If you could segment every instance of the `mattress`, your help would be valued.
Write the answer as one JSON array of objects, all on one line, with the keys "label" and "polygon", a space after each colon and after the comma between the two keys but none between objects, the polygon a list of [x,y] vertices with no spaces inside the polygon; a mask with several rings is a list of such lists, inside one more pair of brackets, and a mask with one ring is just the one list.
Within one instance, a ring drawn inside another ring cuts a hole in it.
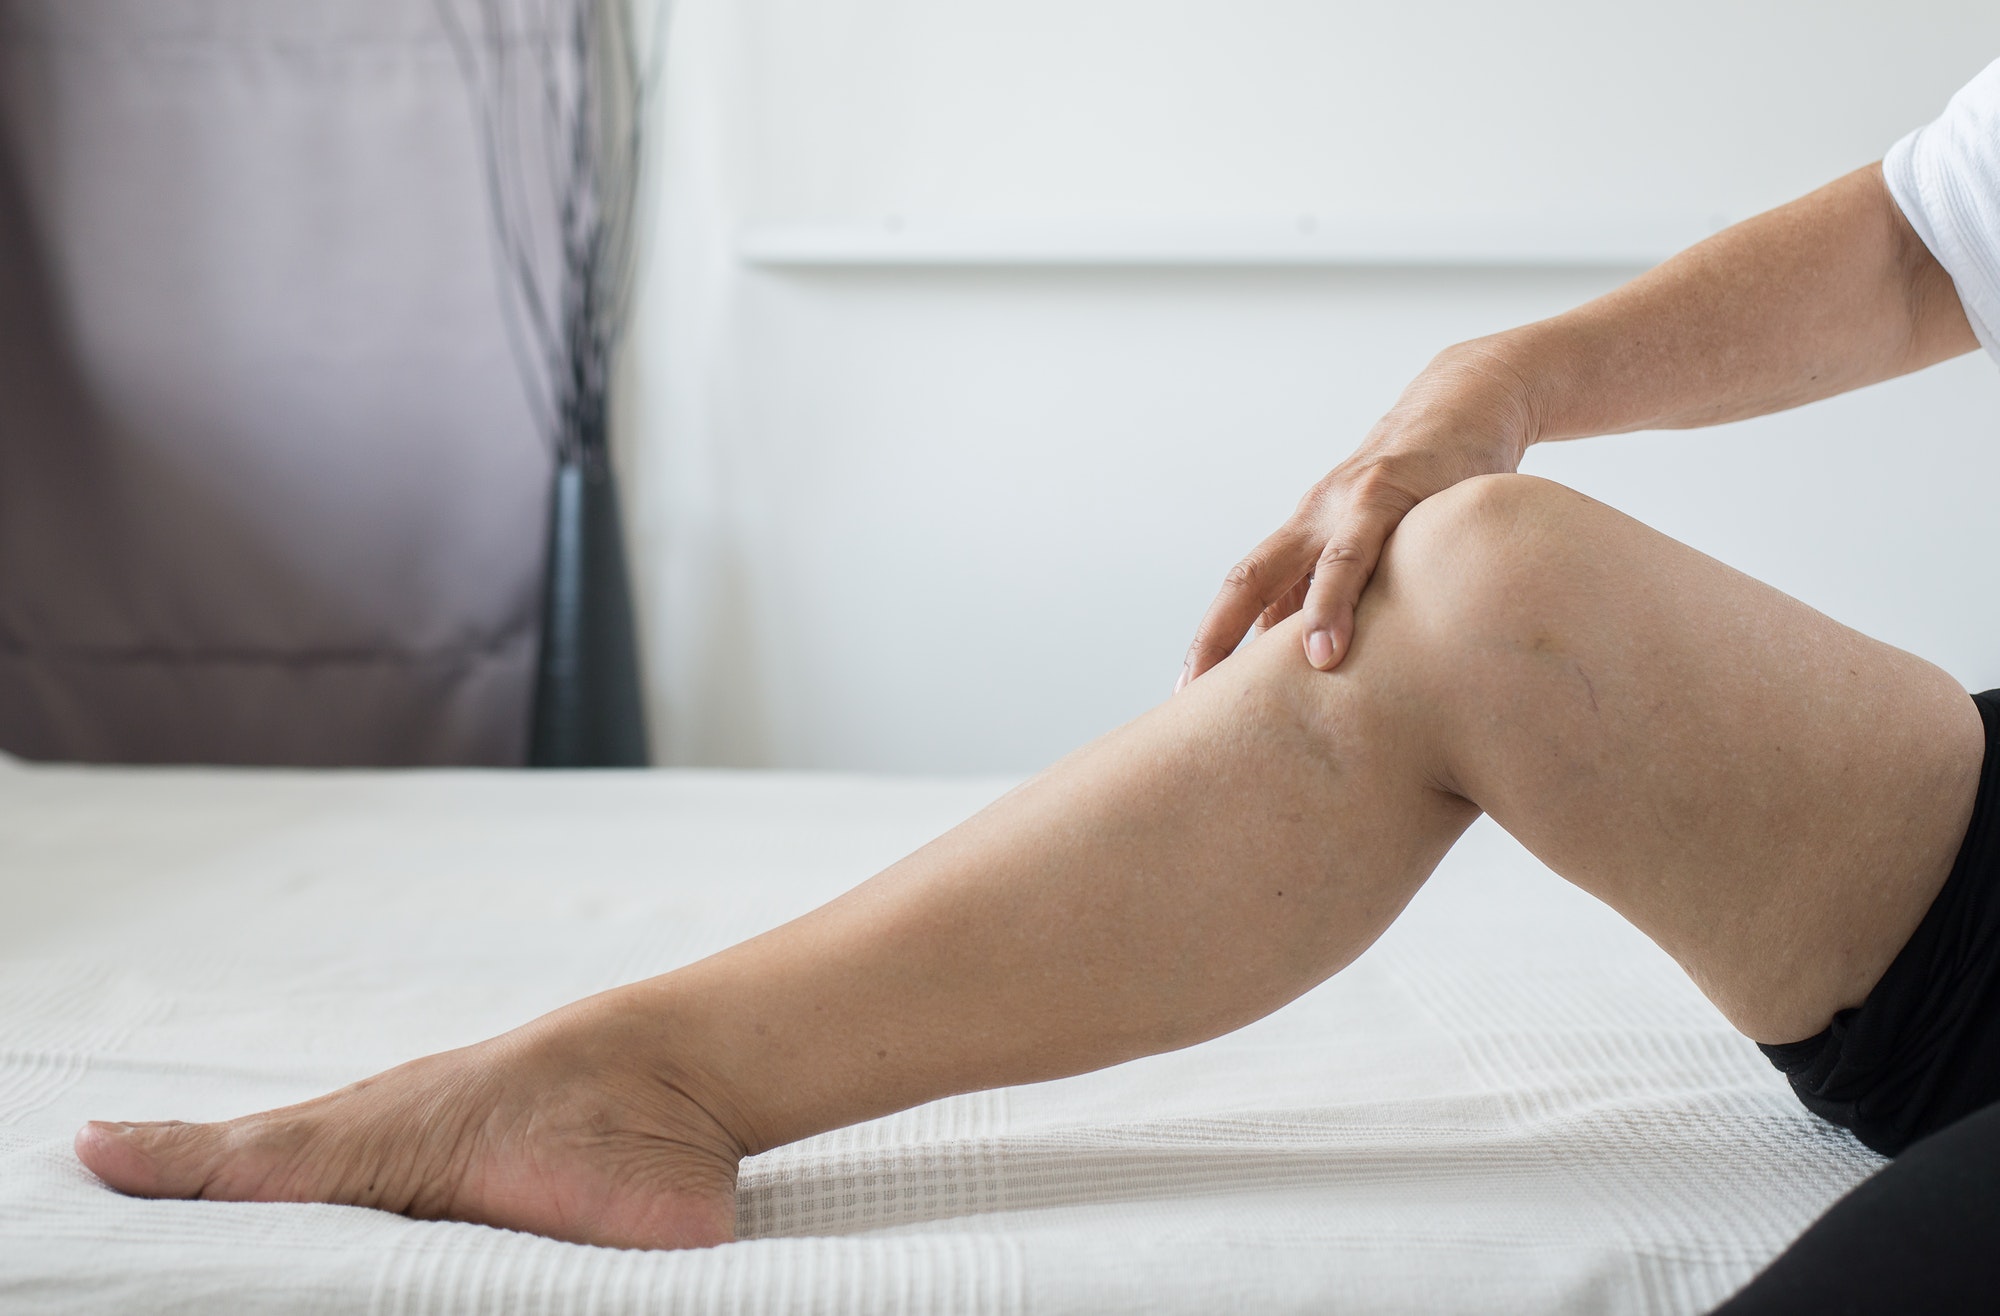
[{"label": "mattress", "polygon": [[69,1139],[83,1119],[221,1118],[309,1097],[413,1056],[490,1035],[577,996],[683,964],[824,901],[979,807],[1007,782],[720,773],[274,773],[32,766],[0,764],[0,1311],[21,1312],[728,1313],[1696,1312],[1740,1285],[1880,1159],[1802,1111],[1751,1044],[1733,1033],[1663,953],[1482,820],[1384,938],[1348,971],[1267,1019],[1215,1042],[1073,1079],[954,1098],[770,1152],[743,1165],[738,1243],[696,1253],[631,1253],[336,1206],[134,1201],[105,1189],[74,1160]]}]

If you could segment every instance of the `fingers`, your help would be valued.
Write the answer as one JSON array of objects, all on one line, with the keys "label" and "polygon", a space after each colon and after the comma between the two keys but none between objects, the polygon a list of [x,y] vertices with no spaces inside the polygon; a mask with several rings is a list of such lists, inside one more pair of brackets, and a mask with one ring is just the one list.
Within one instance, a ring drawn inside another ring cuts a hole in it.
[{"label": "fingers", "polygon": [[1384,543],[1409,508],[1397,503],[1356,501],[1342,518],[1334,537],[1325,544],[1313,569],[1312,580],[1300,610],[1304,615],[1304,645],[1309,662],[1318,670],[1333,670],[1345,656],[1353,639],[1355,608],[1380,558]]},{"label": "fingers", "polygon": [[1234,567],[1200,623],[1176,687],[1177,691],[1230,655],[1254,625],[1258,634],[1298,611],[1306,615],[1302,632],[1308,660],[1319,670],[1332,670],[1342,660],[1353,639],[1355,608],[1373,572],[1390,533],[1422,496],[1377,469],[1313,491],[1293,519]]},{"label": "fingers", "polygon": [[1249,630],[1269,610],[1282,604],[1311,568],[1316,545],[1304,531],[1287,526],[1267,539],[1227,573],[1224,584],[1199,624],[1176,687],[1176,691],[1230,655]]},{"label": "fingers", "polygon": [[1275,602],[1268,606],[1251,628],[1249,639],[1254,642],[1265,632],[1300,610],[1306,597],[1310,583],[1310,576],[1300,579]]},{"label": "fingers", "polygon": [[75,1150],[85,1166],[116,1191],[137,1197],[189,1198],[201,1196],[222,1150],[220,1126],[178,1123],[123,1124],[92,1121],[77,1133]]}]

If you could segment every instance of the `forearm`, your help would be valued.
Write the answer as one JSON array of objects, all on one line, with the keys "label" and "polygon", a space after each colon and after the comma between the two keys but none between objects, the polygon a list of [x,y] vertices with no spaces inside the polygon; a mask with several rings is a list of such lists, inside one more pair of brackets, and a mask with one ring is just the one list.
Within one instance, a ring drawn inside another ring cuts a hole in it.
[{"label": "forearm", "polygon": [[1788,408],[1931,365],[1977,345],[1955,288],[1897,207],[1878,166],[1868,166],[1791,203],[1722,232],[1611,293],[1563,315],[1448,348],[1410,383],[1357,449],[1307,492],[1290,518],[1233,567],[1195,634],[1180,678],[1183,686],[1220,662],[1251,628],[1302,611],[1305,658],[1320,671],[1338,667],[1354,638],[1354,615],[1380,553],[1402,518],[1420,503],[1469,478],[1515,470],[1535,442],[1644,429],[1704,426]]},{"label": "forearm", "polygon": [[1526,443],[1646,429],[1704,426],[1786,409],[1928,366],[1977,346],[1951,281],[1900,214],[1877,166],[1867,166],[1787,205],[1732,226],[1616,290],[1565,314],[1458,346],[1440,357],[1440,370],[1496,377],[1520,393]]}]

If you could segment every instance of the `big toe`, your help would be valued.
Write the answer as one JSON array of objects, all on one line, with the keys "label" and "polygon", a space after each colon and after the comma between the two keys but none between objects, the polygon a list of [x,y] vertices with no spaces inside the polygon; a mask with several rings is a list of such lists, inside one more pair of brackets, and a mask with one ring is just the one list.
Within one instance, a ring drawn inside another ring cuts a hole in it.
[{"label": "big toe", "polygon": [[168,1198],[188,1198],[201,1196],[222,1154],[219,1126],[178,1122],[126,1124],[92,1121],[79,1131],[75,1141],[75,1150],[83,1164],[111,1187],[127,1195]]}]

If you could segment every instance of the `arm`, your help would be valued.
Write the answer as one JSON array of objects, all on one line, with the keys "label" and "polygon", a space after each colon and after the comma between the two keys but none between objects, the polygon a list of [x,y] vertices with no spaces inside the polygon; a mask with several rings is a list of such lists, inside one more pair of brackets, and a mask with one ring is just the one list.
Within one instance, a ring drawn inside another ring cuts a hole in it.
[{"label": "arm", "polygon": [[1781,410],[1913,371],[1977,346],[1952,282],[1903,217],[1875,164],[1694,246],[1620,288],[1563,315],[1448,348],[1421,373],[1353,455],[1307,493],[1292,517],[1233,569],[1200,625],[1183,672],[1183,684],[1225,658],[1254,624],[1266,626],[1302,609],[1307,656],[1316,668],[1335,667],[1352,639],[1354,610],[1391,530],[1418,501],[1473,475],[1515,470],[1531,443],[1609,433],[1704,426]]},{"label": "arm", "polygon": [[1611,293],[1560,316],[1467,345],[1465,350],[1496,353],[1526,384],[1535,421],[1528,442],[1657,428],[1687,428],[1768,414],[1920,369],[1977,347],[1950,279],[1919,239],[1889,194],[1879,165],[1870,165],[1785,206],[1733,226]]}]

